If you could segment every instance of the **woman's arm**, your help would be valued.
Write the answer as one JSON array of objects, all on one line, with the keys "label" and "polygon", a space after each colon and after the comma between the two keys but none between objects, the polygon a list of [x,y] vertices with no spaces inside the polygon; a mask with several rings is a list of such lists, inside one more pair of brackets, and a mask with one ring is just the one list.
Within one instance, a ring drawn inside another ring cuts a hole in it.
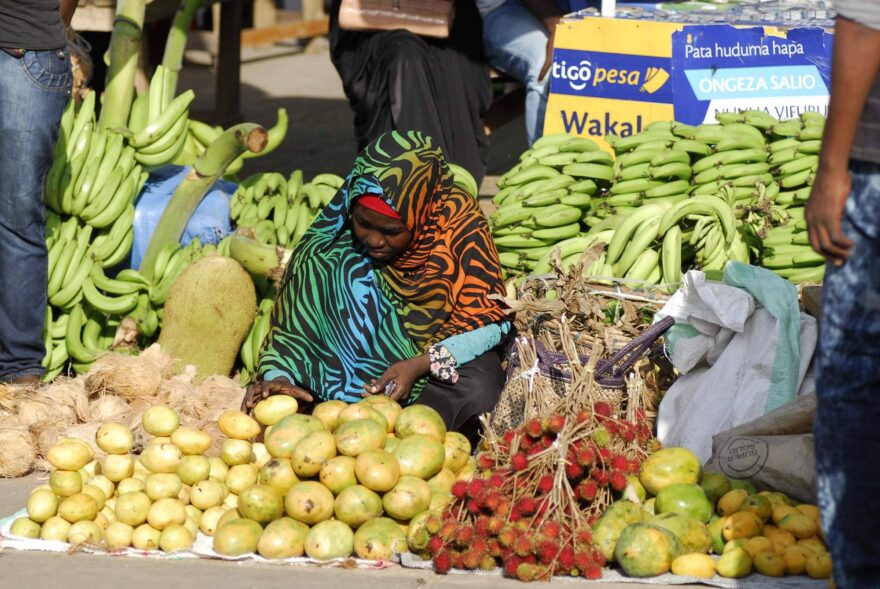
[{"label": "woman's arm", "polygon": [[496,347],[507,334],[511,326],[509,320],[487,325],[477,329],[452,336],[432,346],[428,353],[431,358],[430,370],[433,377],[446,382],[456,382],[458,378],[456,367],[466,363]]}]

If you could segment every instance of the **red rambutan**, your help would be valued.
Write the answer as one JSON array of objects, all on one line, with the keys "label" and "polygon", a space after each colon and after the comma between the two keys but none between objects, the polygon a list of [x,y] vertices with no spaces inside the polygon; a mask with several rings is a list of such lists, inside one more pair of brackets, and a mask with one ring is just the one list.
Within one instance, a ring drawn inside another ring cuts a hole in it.
[{"label": "red rambutan", "polygon": [[603,401],[599,401],[594,404],[593,409],[596,414],[606,417],[610,417],[613,412],[613,408],[611,404]]},{"label": "red rambutan", "polygon": [[518,512],[524,516],[529,516],[534,515],[537,511],[538,507],[537,503],[535,499],[531,497],[523,497],[517,501],[515,508]]},{"label": "red rambutan", "polygon": [[625,456],[618,454],[612,454],[609,461],[609,464],[612,470],[617,471],[625,472],[628,467],[628,462]]},{"label": "red rambutan", "polygon": [[432,536],[429,541],[427,547],[429,553],[436,556],[442,549],[444,544],[442,539],[438,536]]},{"label": "red rambutan", "polygon": [[474,529],[477,536],[487,536],[489,532],[488,531],[488,517],[484,516],[479,516],[481,517],[477,517],[474,523]]},{"label": "red rambutan", "polygon": [[501,546],[508,548],[512,546],[516,539],[518,535],[517,531],[513,526],[507,525],[502,528],[498,534],[498,540]]},{"label": "red rambutan", "polygon": [[591,472],[591,478],[599,485],[603,486],[609,484],[609,476],[608,472],[601,468],[594,468]]},{"label": "red rambutan", "polygon": [[495,510],[495,514],[503,518],[510,514],[511,509],[511,505],[509,499],[502,498]]},{"label": "red rambutan", "polygon": [[504,559],[503,564],[503,568],[504,574],[510,577],[515,577],[517,569],[522,562],[522,559],[514,554],[515,555],[511,555]]},{"label": "red rambutan", "polygon": [[525,557],[532,553],[532,543],[528,537],[520,535],[522,536],[518,536],[511,547],[517,555],[521,557]]},{"label": "red rambutan", "polygon": [[511,459],[511,467],[516,471],[522,471],[528,468],[529,462],[528,457],[521,452],[514,455]]},{"label": "red rambutan", "polygon": [[462,567],[467,570],[474,570],[478,568],[483,556],[472,549],[468,549],[462,553],[461,560]]},{"label": "red rambutan", "polygon": [[587,546],[592,544],[593,540],[592,531],[586,528],[578,531],[575,536],[575,543]]},{"label": "red rambutan", "polygon": [[504,522],[502,518],[495,516],[490,516],[487,520],[487,530],[490,535],[498,535],[504,527]]},{"label": "red rambutan", "polygon": [[577,453],[576,459],[578,464],[582,466],[587,467],[592,466],[596,458],[596,455],[592,448],[581,448]]},{"label": "red rambutan", "polygon": [[493,513],[497,510],[498,506],[501,504],[502,498],[501,494],[497,491],[491,491],[485,494],[483,504],[484,508]]},{"label": "red rambutan", "polygon": [[491,571],[498,567],[497,566],[495,559],[492,555],[486,554],[480,562],[479,569],[485,571]]},{"label": "red rambutan", "polygon": [[504,432],[502,436],[503,441],[508,447],[512,445],[514,440],[516,436],[516,430],[509,430]]},{"label": "red rambutan", "polygon": [[464,524],[459,527],[454,534],[453,540],[456,545],[462,548],[466,548],[470,546],[474,536],[474,529],[471,525]]},{"label": "red rambutan", "polygon": [[492,469],[495,465],[495,459],[489,454],[484,452],[477,455],[477,463],[480,469],[484,470],[488,470]]},{"label": "red rambutan", "polygon": [[628,461],[627,468],[627,472],[630,474],[637,474],[640,469],[640,461],[637,459],[633,459]]},{"label": "red rambutan", "polygon": [[543,475],[539,480],[537,487],[538,491],[544,493],[548,493],[552,491],[554,486],[554,479],[553,475]]},{"label": "red rambutan", "polygon": [[468,494],[472,497],[477,497],[484,491],[486,487],[486,483],[485,479],[479,478],[475,478],[469,481],[467,490]]},{"label": "red rambutan", "polygon": [[602,571],[600,566],[594,564],[587,569],[583,575],[585,578],[593,580],[598,579],[602,577]]},{"label": "red rambutan", "polygon": [[452,489],[452,494],[458,499],[464,499],[467,494],[468,490],[468,481],[458,480],[453,484]]},{"label": "red rambutan", "polygon": [[612,488],[616,491],[623,491],[626,487],[627,483],[626,476],[622,472],[616,471],[610,474],[609,478],[609,482]]},{"label": "red rambutan", "polygon": [[566,546],[558,553],[558,562],[562,570],[569,573],[574,568],[574,549],[570,546]]},{"label": "red rambutan", "polygon": [[593,415],[590,410],[585,409],[580,411],[576,417],[576,422],[580,424],[585,423],[591,420]]},{"label": "red rambutan", "polygon": [[482,556],[489,553],[489,544],[487,538],[484,536],[480,536],[478,535],[473,541],[471,545],[471,550],[473,550]]},{"label": "red rambutan", "polygon": [[578,479],[582,477],[584,473],[582,466],[576,462],[571,461],[566,466],[566,474],[569,479]]},{"label": "red rambutan", "polygon": [[523,428],[526,434],[532,438],[535,439],[541,438],[543,435],[543,427],[540,420],[535,418],[526,423]]},{"label": "red rambutan", "polygon": [[626,443],[630,443],[634,441],[637,436],[636,429],[632,426],[628,424],[622,424],[620,434],[622,438]]},{"label": "red rambutan", "polygon": [[615,436],[619,435],[621,427],[618,423],[609,420],[605,423],[605,427],[611,436]]},{"label": "red rambutan", "polygon": [[479,498],[473,498],[468,500],[466,506],[468,511],[473,514],[477,514],[481,512],[483,507],[482,503]]},{"label": "red rambutan", "polygon": [[543,564],[550,564],[555,560],[559,552],[559,546],[554,542],[548,540],[540,542],[536,548],[538,560]]},{"label": "red rambutan", "polygon": [[595,563],[590,551],[584,550],[577,550],[573,556],[573,562],[574,568],[577,568],[583,575],[586,570],[595,565]]},{"label": "red rambutan", "polygon": [[610,460],[612,456],[610,449],[606,448],[599,448],[599,456],[602,461],[607,464]]},{"label": "red rambutan", "polygon": [[551,432],[557,434],[561,432],[565,425],[566,420],[564,416],[556,414],[552,416],[547,419],[546,430]]},{"label": "red rambutan", "polygon": [[434,555],[433,560],[434,571],[439,574],[447,574],[451,568],[451,559],[449,551],[443,551],[438,554]]},{"label": "red rambutan", "polygon": [[502,548],[499,541],[495,538],[490,538],[487,543],[488,547],[488,554],[494,557],[500,557],[502,554]]},{"label": "red rambutan", "polygon": [[540,534],[548,539],[557,539],[560,535],[562,531],[562,527],[560,523],[556,521],[547,521],[540,527]]},{"label": "red rambutan", "polygon": [[577,487],[578,496],[585,501],[589,502],[594,500],[598,493],[598,486],[595,481],[588,479],[584,479]]},{"label": "red rambutan", "polygon": [[491,475],[488,480],[488,486],[493,489],[498,489],[502,488],[507,478],[502,474],[496,472]]},{"label": "red rambutan", "polygon": [[438,533],[442,539],[447,541],[451,540],[458,526],[457,522],[453,521],[446,521],[441,527]]},{"label": "red rambutan", "polygon": [[552,433],[546,433],[541,437],[540,443],[544,449],[551,447],[555,443],[556,439],[556,435]]}]

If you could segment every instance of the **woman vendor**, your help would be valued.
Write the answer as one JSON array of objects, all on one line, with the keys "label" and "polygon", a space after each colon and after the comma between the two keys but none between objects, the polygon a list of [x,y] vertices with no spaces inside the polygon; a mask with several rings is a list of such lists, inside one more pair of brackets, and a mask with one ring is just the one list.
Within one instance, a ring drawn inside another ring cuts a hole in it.
[{"label": "woman vendor", "polygon": [[272,317],[272,327],[260,357],[259,371],[262,381],[250,386],[242,407],[248,409],[269,394],[287,393],[304,404],[336,398],[353,404],[366,395],[385,394],[403,404],[422,403],[438,411],[449,429],[477,439],[479,429],[478,416],[493,410],[505,381],[497,348],[511,326],[499,301],[491,296],[504,293],[498,256],[476,199],[455,186],[443,155],[430,138],[418,132],[393,132],[380,135],[361,153],[345,183],[303,237],[290,258]]}]

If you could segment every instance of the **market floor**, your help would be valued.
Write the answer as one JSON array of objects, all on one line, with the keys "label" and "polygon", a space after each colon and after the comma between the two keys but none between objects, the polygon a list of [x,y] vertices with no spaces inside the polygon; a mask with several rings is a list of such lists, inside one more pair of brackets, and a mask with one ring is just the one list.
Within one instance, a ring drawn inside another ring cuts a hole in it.
[{"label": "market floor", "polygon": [[[152,560],[84,554],[47,553],[7,550],[0,552],[0,589],[97,589],[103,587],[149,587],[155,589],[199,589],[205,587],[216,589],[289,589],[296,586],[305,589],[340,589],[345,586],[363,589],[477,589],[524,587],[520,582],[499,577],[456,574],[441,576],[432,572],[395,567],[379,571],[308,567],[284,567],[246,563],[236,563],[208,560]],[[30,490],[42,483],[45,476],[33,475],[19,479],[0,479],[0,518],[10,515],[25,506]],[[563,587],[585,586],[606,589],[635,589],[641,585],[592,582],[576,583],[560,580],[553,583]],[[683,586],[675,587],[700,587],[696,585]],[[652,585],[659,588],[672,586]]]}]

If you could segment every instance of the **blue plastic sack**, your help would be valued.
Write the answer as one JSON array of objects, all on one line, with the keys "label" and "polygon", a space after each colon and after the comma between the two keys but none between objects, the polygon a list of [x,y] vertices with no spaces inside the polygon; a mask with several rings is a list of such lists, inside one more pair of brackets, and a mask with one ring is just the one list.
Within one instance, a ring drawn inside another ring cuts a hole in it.
[{"label": "blue plastic sack", "polygon": [[[152,172],[141,193],[135,206],[135,214],[133,223],[134,237],[129,267],[138,268],[148,245],[153,232],[173,193],[189,171],[190,167],[169,165]],[[181,245],[187,245],[197,236],[203,244],[217,243],[224,237],[232,232],[229,206],[231,195],[235,192],[237,185],[228,181],[218,180],[191,216],[181,239]]]}]

